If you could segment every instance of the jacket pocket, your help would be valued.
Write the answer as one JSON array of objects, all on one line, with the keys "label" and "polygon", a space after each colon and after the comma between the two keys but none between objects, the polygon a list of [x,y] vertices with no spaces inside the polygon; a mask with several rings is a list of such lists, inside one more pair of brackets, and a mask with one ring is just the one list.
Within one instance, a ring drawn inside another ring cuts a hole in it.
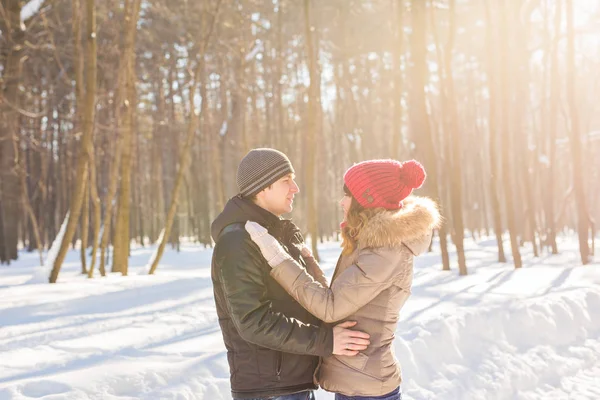
[{"label": "jacket pocket", "polygon": [[278,352],[277,354],[276,371],[276,377],[277,381],[281,381],[281,374],[283,362],[283,354],[282,352]]},{"label": "jacket pocket", "polygon": [[352,369],[363,372],[368,360],[368,356],[361,352],[360,352],[354,356],[350,356],[336,355],[335,357],[341,362]]},{"label": "jacket pocket", "polygon": [[277,375],[278,361],[280,352],[273,350],[265,348],[259,348],[256,354],[255,363],[255,369],[258,373],[258,374],[265,382],[269,382],[273,383],[277,379]]},{"label": "jacket pocket", "polygon": [[351,369],[359,372],[364,375],[368,376],[372,378],[380,381],[384,381],[383,378],[365,370],[366,365],[369,358],[370,357],[363,353],[359,353],[355,356],[341,356],[335,355],[338,361],[339,361],[346,366]]}]

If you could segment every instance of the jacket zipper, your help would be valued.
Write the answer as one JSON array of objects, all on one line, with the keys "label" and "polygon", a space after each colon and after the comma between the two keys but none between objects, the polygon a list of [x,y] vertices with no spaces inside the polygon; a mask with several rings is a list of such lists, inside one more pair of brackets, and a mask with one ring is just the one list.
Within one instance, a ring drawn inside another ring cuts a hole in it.
[{"label": "jacket zipper", "polygon": [[330,283],[332,283],[334,279],[335,279],[339,269],[342,258],[341,254],[336,264],[336,266],[334,270],[334,275],[333,273],[332,279]]},{"label": "jacket zipper", "polygon": [[277,362],[276,369],[276,376],[278,382],[279,380],[280,382],[281,378],[282,361],[283,353],[282,352],[278,352]]}]

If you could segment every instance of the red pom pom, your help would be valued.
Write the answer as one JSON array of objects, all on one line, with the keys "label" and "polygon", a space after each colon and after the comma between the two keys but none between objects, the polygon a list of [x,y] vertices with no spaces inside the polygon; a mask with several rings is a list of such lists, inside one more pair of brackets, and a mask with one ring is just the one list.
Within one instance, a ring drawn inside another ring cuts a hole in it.
[{"label": "red pom pom", "polygon": [[420,188],[423,184],[425,180],[426,176],[425,170],[421,164],[415,160],[411,160],[403,163],[400,170],[400,177],[406,186],[410,187],[414,189]]}]

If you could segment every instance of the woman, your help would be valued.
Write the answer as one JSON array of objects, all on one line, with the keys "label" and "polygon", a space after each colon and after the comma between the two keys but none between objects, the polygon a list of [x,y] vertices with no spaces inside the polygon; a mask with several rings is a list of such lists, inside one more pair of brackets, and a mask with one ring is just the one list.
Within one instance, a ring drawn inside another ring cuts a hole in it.
[{"label": "woman", "polygon": [[[329,323],[345,320],[358,322],[355,328],[370,334],[370,346],[361,352],[349,348],[347,355],[333,355],[324,359],[317,374],[321,387],[336,394],[336,400],[373,399],[399,400],[401,377],[399,365],[394,355],[393,341],[400,310],[410,294],[413,272],[413,257],[426,250],[430,243],[433,229],[439,224],[440,218],[436,204],[428,198],[409,196],[415,188],[419,188],[425,180],[425,172],[421,164],[413,160],[403,163],[393,160],[371,160],[354,165],[344,175],[344,197],[340,202],[344,212],[342,227],[342,253],[339,259],[329,288],[316,281],[296,262],[290,258],[277,241],[258,224],[247,222],[246,228],[273,269],[270,274],[307,310],[322,320]],[[314,268],[317,264],[305,248],[303,253]]]}]

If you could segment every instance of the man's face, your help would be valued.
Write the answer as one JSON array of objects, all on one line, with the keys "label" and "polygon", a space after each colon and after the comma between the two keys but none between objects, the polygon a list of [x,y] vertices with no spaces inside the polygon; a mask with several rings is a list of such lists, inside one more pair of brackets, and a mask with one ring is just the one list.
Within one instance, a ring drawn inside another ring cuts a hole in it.
[{"label": "man's face", "polygon": [[295,194],[299,192],[299,188],[295,181],[295,177],[294,174],[288,174],[277,181],[257,194],[257,204],[263,208],[278,216],[291,212],[293,208],[293,202]]}]

